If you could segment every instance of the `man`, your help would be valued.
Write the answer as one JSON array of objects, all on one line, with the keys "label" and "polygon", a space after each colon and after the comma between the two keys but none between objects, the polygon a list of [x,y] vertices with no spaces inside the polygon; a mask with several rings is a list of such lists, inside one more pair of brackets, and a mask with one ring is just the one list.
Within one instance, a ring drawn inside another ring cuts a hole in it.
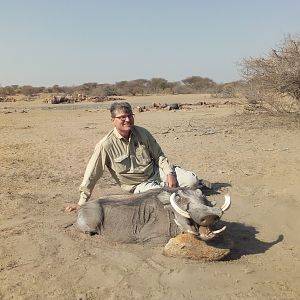
[{"label": "man", "polygon": [[199,181],[195,174],[172,165],[164,154],[161,148],[152,135],[144,128],[134,125],[134,115],[130,104],[126,102],[113,102],[110,109],[112,122],[114,127],[96,146],[93,154],[88,163],[80,189],[80,199],[78,204],[71,204],[66,207],[66,211],[69,212],[76,210],[89,199],[96,183],[103,173],[105,168],[107,168],[120,187],[129,192],[136,193],[144,192],[150,189],[159,188],[163,186],[174,187],[180,186],[194,189],[199,186]]}]

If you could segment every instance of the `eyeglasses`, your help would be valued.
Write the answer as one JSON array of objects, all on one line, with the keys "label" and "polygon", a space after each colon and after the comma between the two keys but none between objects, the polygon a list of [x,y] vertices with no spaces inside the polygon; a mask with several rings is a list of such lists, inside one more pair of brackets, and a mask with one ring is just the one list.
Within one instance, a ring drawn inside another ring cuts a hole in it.
[{"label": "eyeglasses", "polygon": [[116,116],[112,118],[116,118],[122,121],[124,121],[128,118],[129,119],[133,119],[135,115],[136,114],[128,114],[130,115],[126,115]]}]

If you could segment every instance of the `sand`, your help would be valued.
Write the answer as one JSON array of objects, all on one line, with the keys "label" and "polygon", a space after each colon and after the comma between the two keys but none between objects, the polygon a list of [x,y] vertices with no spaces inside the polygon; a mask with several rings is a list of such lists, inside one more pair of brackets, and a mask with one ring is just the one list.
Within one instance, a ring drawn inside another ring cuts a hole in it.
[{"label": "sand", "polygon": [[[228,228],[226,233],[234,242],[234,247],[227,260],[216,262],[203,262],[163,256],[161,247],[152,248],[141,245],[130,245],[111,243],[98,236],[91,237],[80,232],[72,224],[77,216],[73,213],[65,213],[64,208],[68,203],[77,202],[79,198],[78,188],[81,182],[86,165],[95,145],[112,127],[107,109],[110,103],[52,105],[43,103],[39,98],[30,102],[0,103],[0,204],[0,299],[265,299],[300,299],[300,236],[298,232],[300,225],[299,211],[300,205],[300,127],[297,119],[253,114],[243,114],[241,105],[228,103],[213,107],[204,106],[178,111],[150,111],[136,114],[136,124],[148,128],[156,138],[171,161],[214,183],[216,192],[208,197],[221,205],[225,192],[232,196],[232,206],[223,219]],[[169,102],[193,103],[203,100],[216,103],[225,103],[225,99],[216,99],[197,95],[155,96],[127,98],[133,105]],[[122,192],[106,172],[93,191],[93,200],[102,195]]]}]

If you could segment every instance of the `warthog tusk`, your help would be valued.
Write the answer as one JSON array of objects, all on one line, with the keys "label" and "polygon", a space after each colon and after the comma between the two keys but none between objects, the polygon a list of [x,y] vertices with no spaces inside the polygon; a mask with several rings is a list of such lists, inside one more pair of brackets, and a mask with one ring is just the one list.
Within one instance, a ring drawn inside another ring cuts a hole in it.
[{"label": "warthog tusk", "polygon": [[226,229],[226,226],[224,226],[220,229],[212,231],[213,234],[218,234],[222,232]]},{"label": "warthog tusk", "polygon": [[200,231],[200,238],[205,241],[208,241],[214,238],[218,234],[222,232],[226,229],[226,226],[225,226],[220,229],[213,231],[211,231],[208,227],[208,231],[205,233],[206,232],[201,233]]},{"label": "warthog tusk", "polygon": [[176,212],[183,216],[187,218],[191,218],[190,214],[187,212],[181,209],[177,204],[175,198],[176,200],[176,196],[174,192],[170,197],[170,201],[171,205]]},{"label": "warthog tusk", "polygon": [[221,208],[222,211],[224,212],[229,209],[229,208],[231,205],[231,200],[229,195],[227,193],[225,196],[225,201]]}]

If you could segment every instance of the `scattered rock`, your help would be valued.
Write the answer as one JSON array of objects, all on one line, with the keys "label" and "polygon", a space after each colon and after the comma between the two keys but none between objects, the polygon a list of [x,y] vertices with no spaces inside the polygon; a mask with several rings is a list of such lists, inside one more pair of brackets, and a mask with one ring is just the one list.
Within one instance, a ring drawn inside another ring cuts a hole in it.
[{"label": "scattered rock", "polygon": [[177,103],[171,103],[173,104],[169,104],[168,107],[169,110],[176,110],[180,109],[180,105]]},{"label": "scattered rock", "polygon": [[93,102],[97,102],[112,101],[126,100],[126,99],[119,97],[98,96],[89,96],[81,94],[73,95],[69,95],[65,94],[63,95],[54,95],[52,98],[45,101],[46,102],[50,104],[73,103],[85,101]]},{"label": "scattered rock", "polygon": [[16,102],[16,99],[14,97],[4,96],[0,96],[0,102]]}]

